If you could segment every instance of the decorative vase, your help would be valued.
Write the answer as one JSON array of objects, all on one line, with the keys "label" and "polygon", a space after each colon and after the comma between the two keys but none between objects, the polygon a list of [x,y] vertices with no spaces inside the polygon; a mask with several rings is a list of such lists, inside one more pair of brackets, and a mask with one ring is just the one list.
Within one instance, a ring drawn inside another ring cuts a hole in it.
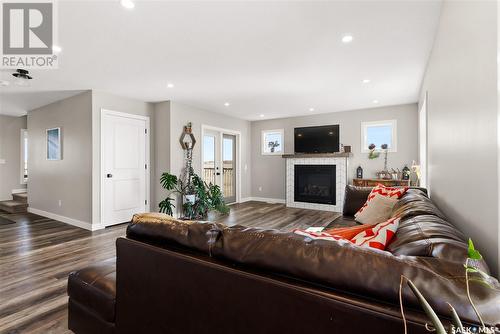
[{"label": "decorative vase", "polygon": [[207,214],[207,220],[211,222],[214,222],[219,219],[220,215],[220,213],[214,210],[209,210]]}]

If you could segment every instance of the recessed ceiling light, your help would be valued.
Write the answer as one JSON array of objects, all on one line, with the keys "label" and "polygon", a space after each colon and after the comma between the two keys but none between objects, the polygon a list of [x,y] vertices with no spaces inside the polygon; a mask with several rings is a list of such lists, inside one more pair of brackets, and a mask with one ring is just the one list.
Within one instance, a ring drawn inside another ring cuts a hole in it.
[{"label": "recessed ceiling light", "polygon": [[174,86],[174,84],[172,83],[168,83],[167,86],[167,88],[173,88]]},{"label": "recessed ceiling light", "polygon": [[260,114],[259,117],[262,118],[266,115],[263,114]]},{"label": "recessed ceiling light", "polygon": [[313,108],[309,108],[310,113],[311,112],[315,111],[315,109]]},{"label": "recessed ceiling light", "polygon": [[10,82],[5,80],[0,80],[0,87],[5,87],[10,85]]},{"label": "recessed ceiling light", "polygon": [[224,105],[225,106],[227,107],[231,105],[230,104],[229,102],[225,102]]},{"label": "recessed ceiling light", "polygon": [[129,9],[133,9],[135,6],[134,2],[131,0],[121,0],[120,3],[124,8]]},{"label": "recessed ceiling light", "polygon": [[353,41],[353,36],[351,35],[344,35],[342,38],[342,42],[345,43],[349,43]]},{"label": "recessed ceiling light", "polygon": [[52,47],[52,51],[55,53],[59,53],[63,50],[62,49],[61,47],[57,45],[53,45]]},{"label": "recessed ceiling light", "polygon": [[369,79],[364,79],[362,82],[365,84],[369,83],[372,81]]},{"label": "recessed ceiling light", "polygon": [[374,105],[375,104],[378,104],[380,102],[377,100],[373,100]]}]

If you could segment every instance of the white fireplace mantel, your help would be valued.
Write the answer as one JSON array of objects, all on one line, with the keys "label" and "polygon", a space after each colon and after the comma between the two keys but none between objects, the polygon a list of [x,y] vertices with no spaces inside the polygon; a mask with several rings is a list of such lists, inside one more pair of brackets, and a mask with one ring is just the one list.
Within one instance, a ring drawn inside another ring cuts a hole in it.
[{"label": "white fireplace mantel", "polygon": [[[320,210],[338,212],[342,212],[344,201],[344,194],[347,183],[348,158],[351,154],[347,153],[335,153],[336,156],[328,155],[284,155],[283,157],[287,159],[286,164],[286,206],[290,207]],[[295,165],[336,165],[336,205],[299,202],[295,202],[294,197]]]}]

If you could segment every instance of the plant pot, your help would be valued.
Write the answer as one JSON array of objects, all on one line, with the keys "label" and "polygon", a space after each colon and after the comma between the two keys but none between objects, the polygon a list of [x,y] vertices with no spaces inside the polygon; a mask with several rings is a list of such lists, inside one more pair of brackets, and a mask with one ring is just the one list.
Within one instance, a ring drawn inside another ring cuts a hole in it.
[{"label": "plant pot", "polygon": [[207,221],[214,222],[219,219],[221,215],[218,211],[213,210],[209,210],[207,214]]},{"label": "plant pot", "polygon": [[184,195],[183,198],[183,203],[188,203],[195,204],[196,200],[196,195],[194,194],[190,194],[188,195]]}]

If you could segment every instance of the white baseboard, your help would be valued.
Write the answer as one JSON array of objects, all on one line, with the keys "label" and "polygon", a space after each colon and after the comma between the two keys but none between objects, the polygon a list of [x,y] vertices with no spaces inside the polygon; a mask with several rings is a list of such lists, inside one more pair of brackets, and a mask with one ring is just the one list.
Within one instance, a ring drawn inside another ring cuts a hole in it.
[{"label": "white baseboard", "polygon": [[84,222],[79,220],[63,216],[49,212],[30,207],[28,207],[28,212],[42,216],[59,221],[74,226],[85,229],[90,231],[94,231],[99,229],[103,229],[105,226],[101,224],[92,224],[88,222]]},{"label": "white baseboard", "polygon": [[242,198],[240,201],[240,203],[242,203],[250,201],[256,201],[270,203],[276,204],[275,203],[281,204],[285,204],[287,200],[283,199],[272,198],[260,197],[245,197],[247,198]]},{"label": "white baseboard", "polygon": [[22,188],[18,189],[13,189],[11,192],[11,194],[14,194],[23,193],[27,192],[27,188]]}]

